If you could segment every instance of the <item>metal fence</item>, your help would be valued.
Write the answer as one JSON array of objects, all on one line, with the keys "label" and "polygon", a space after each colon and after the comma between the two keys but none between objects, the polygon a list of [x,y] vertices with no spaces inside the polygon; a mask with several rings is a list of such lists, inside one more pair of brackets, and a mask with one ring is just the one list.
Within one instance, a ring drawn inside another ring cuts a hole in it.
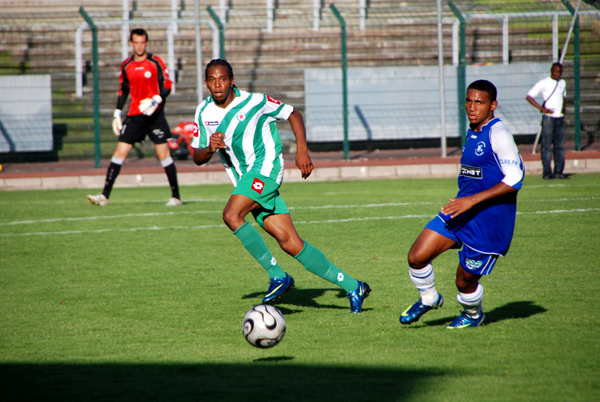
[{"label": "metal fence", "polygon": [[[440,147],[441,113],[445,113],[446,146],[459,149],[466,120],[462,108],[461,92],[466,84],[481,77],[493,81],[499,89],[498,116],[505,121],[520,143],[532,144],[539,126],[540,114],[524,100],[527,92],[538,80],[549,75],[550,64],[558,58],[565,44],[576,1],[530,1],[501,3],[492,1],[444,1],[442,9],[444,96],[445,110],[440,109],[436,1],[415,2],[339,0],[333,8],[321,1],[270,0],[175,2],[169,0],[136,2],[114,0],[99,7],[85,0],[83,11],[66,3],[61,13],[4,8],[0,13],[0,162],[109,158],[117,142],[111,130],[111,116],[115,106],[120,64],[130,50],[127,43],[129,29],[142,26],[150,33],[149,51],[164,58],[176,83],[165,110],[170,126],[192,119],[198,100],[208,95],[202,87],[205,64],[222,53],[233,65],[237,86],[247,91],[262,92],[298,108],[305,117],[310,150],[317,152],[344,149],[344,137],[350,150]],[[563,77],[567,82],[567,143],[572,150],[596,147],[595,139],[600,133],[600,11],[582,2],[578,21],[566,53]],[[284,141],[294,141],[287,124],[279,126]],[[142,143],[136,155],[152,154],[152,147]],[[94,35],[98,60],[94,65]]]}]

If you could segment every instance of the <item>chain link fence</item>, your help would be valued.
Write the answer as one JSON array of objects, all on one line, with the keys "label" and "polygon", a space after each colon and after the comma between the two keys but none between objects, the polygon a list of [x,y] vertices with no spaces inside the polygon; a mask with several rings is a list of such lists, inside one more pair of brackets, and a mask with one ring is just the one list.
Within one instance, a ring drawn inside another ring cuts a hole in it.
[{"label": "chain link fence", "polygon": [[[236,86],[244,90],[265,93],[299,109],[305,117],[309,147],[313,152],[343,150],[345,136],[351,150],[440,147],[441,137],[436,1],[413,2],[340,0],[334,4],[342,19],[337,18],[328,3],[292,0],[200,1],[197,10],[195,1],[106,1],[100,6],[86,0],[76,2],[63,1],[59,12],[44,10],[42,1],[39,7],[24,9],[10,0],[0,13],[0,162],[94,159],[111,157],[117,141],[111,130],[111,118],[116,102],[120,63],[129,52],[128,29],[143,27],[149,32],[149,51],[163,57],[176,83],[165,110],[171,128],[192,118],[198,101],[209,94],[203,87],[204,66],[213,58],[223,54],[234,68]],[[520,144],[532,144],[540,124],[540,113],[525,101],[526,92],[549,73],[551,63],[560,57],[572,19],[573,1],[456,1],[442,1],[443,57],[446,143],[450,152],[459,151],[465,119],[461,98],[461,74],[466,85],[477,78],[489,79],[499,88],[498,116],[506,122]],[[573,33],[565,56],[563,77],[567,82],[567,145],[572,149],[594,148],[600,131],[600,11],[584,1],[580,6],[578,30]],[[93,33],[78,7],[82,5],[97,31],[98,74],[93,73]],[[151,144],[142,144],[129,156],[135,158],[154,153]],[[293,135],[285,123],[279,127],[285,142],[293,149]],[[342,66],[345,59],[347,87],[344,93]],[[98,99],[94,100],[94,79],[98,79]],[[96,106],[99,112],[98,125],[94,122]],[[578,50],[573,44],[578,36]]]}]

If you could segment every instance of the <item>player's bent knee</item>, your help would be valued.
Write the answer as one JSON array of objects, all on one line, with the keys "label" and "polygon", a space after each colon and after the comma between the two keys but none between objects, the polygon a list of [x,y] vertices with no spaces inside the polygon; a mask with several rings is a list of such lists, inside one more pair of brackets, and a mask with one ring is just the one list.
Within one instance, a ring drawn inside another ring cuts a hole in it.
[{"label": "player's bent knee", "polygon": [[296,256],[301,252],[304,246],[304,241],[299,238],[290,238],[284,241],[278,240],[280,246],[283,251],[292,256]]},{"label": "player's bent knee", "polygon": [[430,262],[428,257],[427,259],[426,256],[419,252],[415,250],[411,249],[408,255],[408,263],[411,268],[415,269],[419,269],[423,268]]},{"label": "player's bent knee", "polygon": [[239,216],[239,214],[234,211],[231,211],[227,209],[226,208],[223,212],[223,220],[226,225],[230,228],[234,230],[245,222],[244,219]]},{"label": "player's bent knee", "polygon": [[475,291],[479,282],[479,277],[475,276],[473,276],[470,281],[466,278],[462,276],[457,276],[455,283],[457,288],[460,292],[467,293],[471,293]]},{"label": "player's bent knee", "polygon": [[465,292],[468,286],[468,283],[463,279],[465,278],[456,278],[455,282],[457,289],[461,292]]}]

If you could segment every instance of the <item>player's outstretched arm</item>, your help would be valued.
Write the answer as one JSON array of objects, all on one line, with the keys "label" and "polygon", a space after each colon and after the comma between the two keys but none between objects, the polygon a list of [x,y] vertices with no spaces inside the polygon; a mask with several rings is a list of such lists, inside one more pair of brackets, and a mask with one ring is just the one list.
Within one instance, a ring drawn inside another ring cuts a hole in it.
[{"label": "player's outstretched arm", "polygon": [[477,204],[489,199],[498,197],[517,190],[517,189],[502,182],[501,182],[489,189],[473,195],[465,197],[449,199],[449,203],[441,208],[441,212],[446,215],[451,215],[451,219],[469,210]]},{"label": "player's outstretched arm", "polygon": [[309,177],[314,168],[312,161],[309,155],[306,140],[305,126],[302,115],[298,110],[294,109],[294,110],[288,119],[297,142],[297,151],[295,161],[296,166],[301,171],[303,180]]},{"label": "player's outstretched arm", "polygon": [[209,145],[205,148],[198,148],[194,149],[194,156],[193,154],[194,162],[198,165],[202,165],[208,162],[212,157],[215,152],[219,149],[225,149],[227,148],[224,142],[225,134],[218,132],[211,135]]}]

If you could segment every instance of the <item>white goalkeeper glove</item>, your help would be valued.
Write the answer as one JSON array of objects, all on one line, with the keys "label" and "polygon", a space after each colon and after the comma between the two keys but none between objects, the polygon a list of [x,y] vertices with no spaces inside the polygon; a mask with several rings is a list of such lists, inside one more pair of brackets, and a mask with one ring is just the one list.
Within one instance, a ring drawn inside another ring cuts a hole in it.
[{"label": "white goalkeeper glove", "polygon": [[121,115],[122,117],[122,111],[116,108],[113,114],[113,120],[112,125],[113,131],[115,135],[119,136],[123,127],[122,122]]},{"label": "white goalkeeper glove", "polygon": [[159,95],[155,95],[151,98],[147,98],[140,101],[139,109],[144,115],[149,116],[153,114],[156,110],[158,106],[162,101],[162,99]]}]

